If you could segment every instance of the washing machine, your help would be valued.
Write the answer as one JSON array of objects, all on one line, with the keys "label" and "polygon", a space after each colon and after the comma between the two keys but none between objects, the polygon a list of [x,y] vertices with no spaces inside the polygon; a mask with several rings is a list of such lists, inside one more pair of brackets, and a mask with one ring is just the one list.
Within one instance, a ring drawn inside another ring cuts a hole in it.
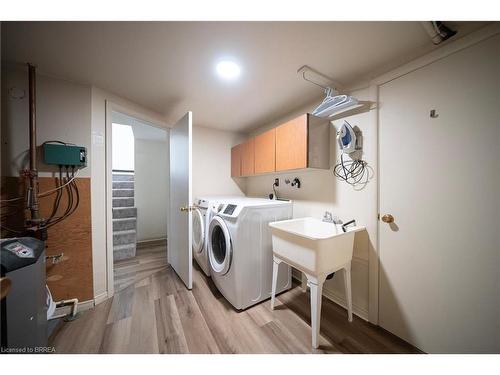
[{"label": "washing machine", "polygon": [[[214,283],[225,298],[238,310],[242,310],[271,297],[272,281],[272,269],[273,265],[271,232],[268,225],[270,222],[288,219],[292,218],[292,202],[255,198],[241,198],[230,202],[224,200],[219,210],[211,218],[208,230],[208,253],[211,275]],[[278,274],[277,293],[287,290],[291,287],[291,268],[282,261]]]},{"label": "washing machine", "polygon": [[195,198],[192,213],[192,240],[193,256],[195,260],[205,274],[205,275],[210,276],[210,268],[208,254],[208,243],[207,239],[208,231],[208,227],[213,214],[222,208],[222,201],[226,202],[233,201],[239,198],[235,196],[203,196],[196,199]]}]

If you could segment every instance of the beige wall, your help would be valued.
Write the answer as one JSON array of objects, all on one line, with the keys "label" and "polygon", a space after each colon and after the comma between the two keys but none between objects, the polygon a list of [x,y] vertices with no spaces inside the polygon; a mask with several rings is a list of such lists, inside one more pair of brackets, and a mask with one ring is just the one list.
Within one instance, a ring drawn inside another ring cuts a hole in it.
[{"label": "beige wall", "polygon": [[[368,319],[368,261],[370,252],[374,250],[377,240],[377,182],[375,173],[377,157],[377,141],[375,109],[345,118],[353,126],[358,126],[363,133],[363,158],[373,170],[371,179],[364,189],[358,190],[343,182],[338,181],[333,175],[332,170],[307,170],[295,172],[270,174],[247,178],[246,194],[250,196],[266,196],[272,192],[272,185],[275,177],[280,178],[280,186],[277,190],[279,197],[293,199],[293,217],[313,216],[321,219],[325,211],[330,211],[344,221],[356,219],[357,223],[367,227],[367,232],[356,234],[354,256],[352,266],[353,300],[354,312],[363,318]],[[325,283],[324,294],[342,304],[344,303],[344,294],[343,277],[340,273]],[[332,168],[339,155],[339,151],[336,146],[336,132],[344,120],[332,121],[330,136],[331,153],[330,161]],[[314,109],[314,105],[302,108],[271,124],[267,124],[251,132],[254,135],[296,116]],[[370,89],[363,89],[352,94],[360,100],[376,101],[375,97]],[[297,189],[285,184],[286,177],[291,180],[297,176],[301,182],[301,188]]]},{"label": "beige wall", "polygon": [[168,138],[164,141],[149,140],[135,138],[135,204],[137,208],[137,237],[138,241],[142,241],[166,238],[167,232],[167,217],[168,213],[167,209],[169,194],[168,196],[169,164],[169,145]]},{"label": "beige wall", "polygon": [[230,173],[231,164],[230,153],[231,146],[238,144],[244,139],[244,135],[237,133],[196,126],[193,127],[192,162],[193,168],[192,172],[193,182],[192,193],[193,191],[193,199],[203,195],[244,195],[244,179],[240,178],[231,179]]},{"label": "beige wall", "polygon": [[[37,87],[36,94],[37,144],[41,145],[45,141],[58,140],[83,146],[90,150],[90,87],[37,74]],[[28,167],[29,132],[29,118],[28,77],[27,68],[19,66],[4,66],[2,73],[2,105],[3,109],[2,126],[2,171],[5,176],[18,176],[20,170]],[[54,168],[43,164],[43,153],[40,149],[38,155],[40,176],[50,176]],[[87,166],[79,172],[79,177],[87,177],[91,175],[90,160]],[[13,98],[9,93],[11,89],[24,93],[24,97],[20,99]],[[88,157],[91,158],[90,151]]]}]

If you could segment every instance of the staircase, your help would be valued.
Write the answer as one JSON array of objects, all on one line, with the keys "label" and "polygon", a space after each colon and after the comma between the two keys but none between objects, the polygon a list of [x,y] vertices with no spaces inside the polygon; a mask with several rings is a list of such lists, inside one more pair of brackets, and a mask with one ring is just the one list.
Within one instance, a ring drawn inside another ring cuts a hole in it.
[{"label": "staircase", "polygon": [[112,178],[112,202],[113,232],[113,255],[114,261],[135,257],[136,253],[137,233],[136,234],[137,224],[137,209],[134,200],[134,172],[121,172],[113,171]]}]

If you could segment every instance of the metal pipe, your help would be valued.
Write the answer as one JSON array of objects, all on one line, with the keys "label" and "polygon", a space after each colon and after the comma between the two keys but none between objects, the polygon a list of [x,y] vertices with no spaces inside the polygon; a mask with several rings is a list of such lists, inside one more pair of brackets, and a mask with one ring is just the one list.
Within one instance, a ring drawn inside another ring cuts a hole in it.
[{"label": "metal pipe", "polygon": [[34,221],[38,221],[40,217],[39,216],[38,184],[37,158],[36,149],[37,145],[36,138],[36,67],[28,62],[29,80],[29,158],[29,183],[31,190],[31,197],[32,199],[30,204],[31,220]]}]

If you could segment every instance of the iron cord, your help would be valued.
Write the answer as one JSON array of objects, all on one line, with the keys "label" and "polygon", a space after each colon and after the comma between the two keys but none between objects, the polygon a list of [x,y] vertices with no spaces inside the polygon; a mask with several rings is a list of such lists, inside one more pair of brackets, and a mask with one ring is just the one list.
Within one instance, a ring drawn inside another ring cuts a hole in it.
[{"label": "iron cord", "polygon": [[340,156],[340,162],[336,164],[333,170],[334,175],[339,179],[353,186],[360,184],[367,184],[369,177],[369,171],[367,166],[367,162],[361,160],[353,159],[349,161],[344,161],[343,152]]}]

